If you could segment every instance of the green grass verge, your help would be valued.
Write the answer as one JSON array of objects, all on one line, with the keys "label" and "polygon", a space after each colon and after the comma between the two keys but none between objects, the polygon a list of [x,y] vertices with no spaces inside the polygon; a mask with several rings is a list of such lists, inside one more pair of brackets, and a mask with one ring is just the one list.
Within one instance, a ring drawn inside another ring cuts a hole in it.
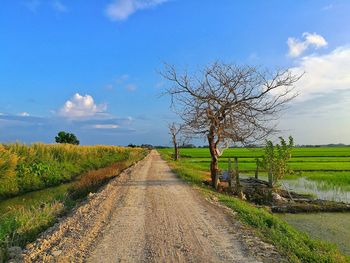
[{"label": "green grass verge", "polygon": [[160,149],[159,151],[162,157],[169,163],[173,170],[179,177],[200,189],[203,193],[216,196],[219,201],[236,212],[239,220],[255,229],[257,234],[267,241],[275,245],[280,252],[291,262],[350,262],[350,258],[344,255],[333,245],[325,242],[312,239],[306,234],[295,229],[279,218],[262,208],[258,208],[251,204],[228,195],[218,193],[207,187],[203,186],[202,181],[207,178],[209,174],[198,170],[197,168],[188,163],[182,163],[181,160],[177,162],[172,161],[170,157],[170,151]]}]

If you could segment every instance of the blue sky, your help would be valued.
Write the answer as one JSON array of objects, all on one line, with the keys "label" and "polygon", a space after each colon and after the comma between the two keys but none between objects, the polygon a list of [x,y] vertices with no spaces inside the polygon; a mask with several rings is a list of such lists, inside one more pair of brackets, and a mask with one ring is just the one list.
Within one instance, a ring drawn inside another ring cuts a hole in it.
[{"label": "blue sky", "polygon": [[59,130],[75,132],[83,144],[122,144],[135,143],[170,144],[166,123],[177,119],[169,108],[169,98],[158,96],[167,85],[157,72],[162,69],[163,60],[180,68],[196,69],[217,59],[232,63],[257,65],[270,68],[290,67],[297,72],[305,72],[305,76],[298,84],[299,96],[282,118],[279,125],[285,135],[292,134],[297,144],[350,143],[350,15],[350,2],[346,0],[340,1],[321,0],[297,1],[293,0],[243,1],[222,0],[218,1],[178,0],[73,0],[16,0],[2,1],[0,11],[0,142],[22,141],[27,143],[39,141],[51,142]]}]

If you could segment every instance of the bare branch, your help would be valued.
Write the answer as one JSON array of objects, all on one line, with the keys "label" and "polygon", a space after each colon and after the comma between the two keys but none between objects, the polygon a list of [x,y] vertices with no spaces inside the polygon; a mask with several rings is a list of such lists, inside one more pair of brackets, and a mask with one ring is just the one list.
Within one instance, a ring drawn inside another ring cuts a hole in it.
[{"label": "bare branch", "polygon": [[193,74],[189,75],[186,71],[180,75],[174,66],[166,64],[162,76],[173,84],[164,94],[171,95],[172,107],[181,119],[187,133],[208,138],[212,160],[223,154],[218,145],[228,146],[236,142],[251,143],[261,140],[277,130],[273,122],[285,108],[287,104],[297,96],[294,90],[294,85],[303,75],[294,75],[289,69],[278,70],[272,73],[252,66],[240,66],[216,62]]}]

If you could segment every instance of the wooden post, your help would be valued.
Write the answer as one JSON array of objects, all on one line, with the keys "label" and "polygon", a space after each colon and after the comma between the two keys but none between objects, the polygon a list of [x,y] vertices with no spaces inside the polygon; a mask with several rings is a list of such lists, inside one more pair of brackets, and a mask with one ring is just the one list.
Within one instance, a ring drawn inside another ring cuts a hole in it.
[{"label": "wooden post", "polygon": [[271,189],[273,186],[273,182],[272,167],[272,159],[270,162],[270,166],[268,172],[268,184]]},{"label": "wooden post", "polygon": [[228,179],[229,187],[232,188],[233,184],[233,178],[232,169],[231,160],[229,157],[228,162]]},{"label": "wooden post", "polygon": [[256,160],[256,166],[255,175],[255,179],[258,179],[259,167],[259,162],[257,158]]},{"label": "wooden post", "polygon": [[240,191],[240,183],[239,176],[238,163],[238,159],[236,156],[234,159],[234,171],[236,182],[236,189],[237,195]]}]

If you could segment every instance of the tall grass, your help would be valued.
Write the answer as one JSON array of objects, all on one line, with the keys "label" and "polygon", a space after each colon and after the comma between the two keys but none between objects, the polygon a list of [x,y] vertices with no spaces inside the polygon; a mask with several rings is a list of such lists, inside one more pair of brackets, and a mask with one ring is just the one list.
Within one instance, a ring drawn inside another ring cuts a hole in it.
[{"label": "tall grass", "polygon": [[36,238],[38,234],[54,223],[58,216],[69,211],[72,207],[89,193],[94,192],[110,179],[116,176],[124,169],[146,156],[149,151],[138,148],[129,148],[106,146],[85,146],[36,144],[29,146],[17,144],[0,145],[0,176],[0,190],[3,198],[29,191],[40,189],[70,181],[69,183],[35,192],[27,193],[20,196],[2,201],[6,206],[0,205],[0,263],[7,257],[7,248],[13,246],[22,246]]},{"label": "tall grass", "polygon": [[17,143],[11,144],[0,145],[0,200],[8,197],[13,196],[30,191],[37,190],[61,184],[61,183],[70,181],[80,174],[84,172],[106,166],[118,161],[129,159],[130,149],[121,147],[107,146],[79,146],[64,144],[56,144],[48,145],[39,143],[30,145]]}]

